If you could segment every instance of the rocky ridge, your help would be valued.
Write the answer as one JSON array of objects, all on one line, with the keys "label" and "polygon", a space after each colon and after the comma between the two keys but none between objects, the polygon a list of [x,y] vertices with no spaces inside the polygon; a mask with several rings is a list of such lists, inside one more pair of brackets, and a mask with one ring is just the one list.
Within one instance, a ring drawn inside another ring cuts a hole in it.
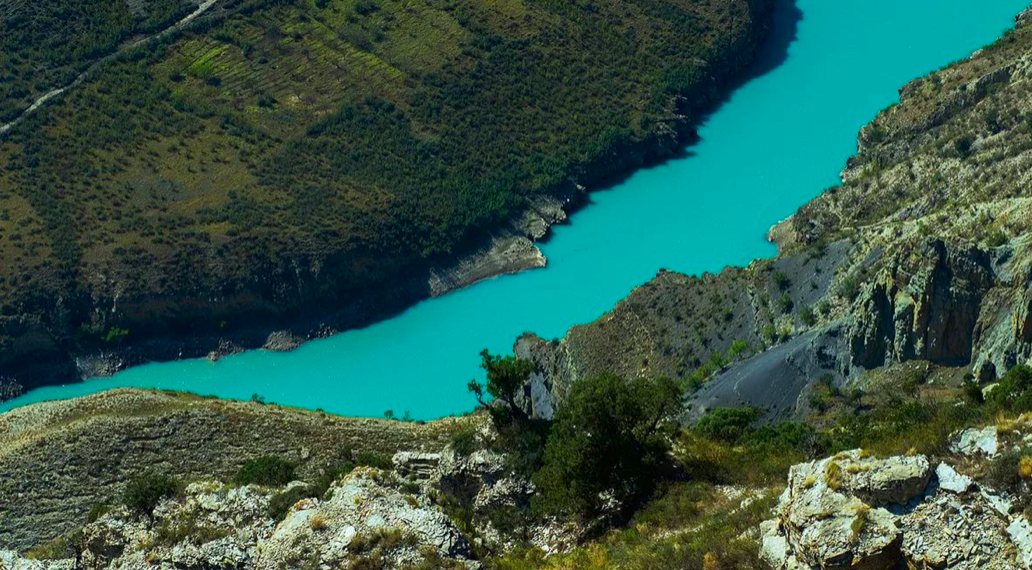
[{"label": "rocky ridge", "polygon": [[271,455],[298,462],[298,476],[315,477],[323,469],[349,459],[352,454],[370,452],[390,455],[399,451],[439,450],[446,445],[450,433],[476,418],[449,418],[425,424],[360,418],[343,418],[323,413],[255,403],[200,398],[192,395],[129,389],[119,389],[65,401],[48,402],[26,406],[0,415],[0,546],[22,549],[44,542],[75,528],[93,506],[117,499],[129,479],[148,471],[170,472],[186,480],[219,478],[227,481],[246,460],[263,455]]}]

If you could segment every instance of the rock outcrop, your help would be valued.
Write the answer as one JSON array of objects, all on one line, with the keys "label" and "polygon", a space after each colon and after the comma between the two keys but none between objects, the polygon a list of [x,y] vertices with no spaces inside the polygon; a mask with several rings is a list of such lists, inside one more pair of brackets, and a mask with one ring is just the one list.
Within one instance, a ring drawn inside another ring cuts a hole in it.
[{"label": "rock outcrop", "polygon": [[185,479],[230,479],[244,461],[267,454],[298,462],[298,476],[313,478],[324,468],[349,460],[351,454],[370,452],[390,455],[400,451],[442,450],[452,430],[477,418],[450,418],[424,424],[373,419],[345,418],[317,412],[254,403],[209,399],[191,395],[131,389],[120,389],[69,400],[42,403],[23,407],[0,415],[0,547],[23,549],[46,541],[80,526],[90,508],[119,498],[126,482],[147,471],[167,472]]},{"label": "rock outcrop", "polygon": [[856,450],[822,460],[794,466],[790,472],[788,485],[775,510],[775,518],[762,523],[761,556],[774,570],[889,570],[903,567],[966,570],[1016,570],[1029,568],[1029,524],[1023,513],[1013,511],[1009,500],[942,461],[932,468],[933,461],[924,456],[904,456],[876,459]]},{"label": "rock outcrop", "polygon": [[[424,496],[417,496],[405,491],[403,480],[375,469],[359,468],[332,485],[323,498],[302,499],[292,506],[279,523],[269,515],[269,505],[279,490],[255,486],[230,487],[214,482],[191,483],[182,496],[160,502],[151,515],[132,512],[124,507],[114,508],[83,528],[78,536],[77,559],[38,562],[26,560],[11,552],[0,556],[6,568],[108,570],[200,568],[208,569],[269,570],[288,568],[354,567],[375,562],[382,567],[410,567],[420,564],[435,568],[473,568],[479,565],[471,559],[470,544],[452,522]],[[287,487],[283,492],[302,484],[296,483]]]}]

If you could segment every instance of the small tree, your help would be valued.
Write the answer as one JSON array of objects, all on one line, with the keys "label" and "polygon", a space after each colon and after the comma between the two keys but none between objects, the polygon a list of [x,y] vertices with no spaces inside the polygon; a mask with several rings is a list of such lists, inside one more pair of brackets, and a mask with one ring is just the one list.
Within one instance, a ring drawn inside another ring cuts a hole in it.
[{"label": "small tree", "polygon": [[628,381],[610,373],[575,382],[566,399],[559,408],[546,446],[544,465],[534,476],[534,483],[543,491],[538,503],[548,511],[560,514],[592,515],[601,511],[603,496],[611,496],[627,509],[650,492],[667,461],[671,441],[667,431],[681,405],[681,391],[674,381],[666,378],[654,380],[640,378]]},{"label": "small tree", "polygon": [[493,398],[503,401],[508,407],[513,418],[526,419],[528,415],[516,404],[516,398],[519,392],[529,379],[534,367],[531,361],[509,356],[504,357],[491,355],[485,348],[481,353],[482,361],[481,367],[488,372],[486,386],[479,383],[475,380],[471,380],[467,386],[469,392],[473,393],[481,406],[487,406],[485,399],[485,390]]}]

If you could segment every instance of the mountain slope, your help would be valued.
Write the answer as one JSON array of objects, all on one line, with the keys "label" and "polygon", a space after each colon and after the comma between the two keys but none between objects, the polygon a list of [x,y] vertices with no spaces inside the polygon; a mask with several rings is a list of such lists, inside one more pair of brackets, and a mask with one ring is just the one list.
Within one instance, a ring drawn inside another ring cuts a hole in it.
[{"label": "mountain slope", "polygon": [[[768,22],[770,0],[577,1],[519,0],[485,3],[451,0],[221,0],[187,29],[114,57],[85,81],[9,130],[0,146],[0,371],[26,385],[75,377],[72,356],[115,352],[114,365],[208,353],[227,338],[245,346],[260,346],[271,330],[292,326],[300,336],[349,327],[450,287],[430,284],[432,272],[501,234],[523,239],[523,250],[581,194],[581,187],[674,151],[689,134],[695,110],[715,97],[725,80],[749,60]],[[79,7],[80,24],[66,38],[51,27],[9,37],[6,57],[21,62],[46,61],[40,78],[25,71],[3,100],[6,117],[86,64],[170,18],[148,15],[147,4],[114,4],[111,14],[97,14],[92,4]],[[7,29],[24,28],[28,4],[2,12]],[[32,49],[28,44],[41,39],[70,49]],[[471,271],[473,280],[491,271]],[[531,252],[530,267],[542,261]]]}]

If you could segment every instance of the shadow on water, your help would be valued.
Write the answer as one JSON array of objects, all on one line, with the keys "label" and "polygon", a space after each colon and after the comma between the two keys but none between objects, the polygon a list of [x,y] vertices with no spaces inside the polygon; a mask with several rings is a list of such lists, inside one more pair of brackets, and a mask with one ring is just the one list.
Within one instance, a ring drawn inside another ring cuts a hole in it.
[{"label": "shadow on water", "polygon": [[[696,153],[691,149],[702,140],[695,130],[702,125],[730,99],[734,92],[751,81],[762,77],[782,65],[788,58],[790,45],[796,41],[799,24],[803,18],[803,12],[797,7],[797,0],[774,0],[774,6],[770,28],[766,37],[758,48],[754,60],[739,74],[729,81],[720,98],[700,110],[698,118],[693,121],[691,135],[673,155],[646,162],[637,168],[632,168],[608,178],[591,190],[581,207],[587,207],[593,203],[592,195],[599,192],[605,192],[621,185],[637,172],[661,166],[671,161],[694,157]],[[570,216],[563,224],[572,225],[576,223],[575,216]],[[541,242],[547,242],[551,234],[548,234]]]},{"label": "shadow on water", "polygon": [[787,60],[790,45],[796,41],[799,24],[803,18],[803,12],[797,7],[797,0],[776,0],[770,29],[767,37],[760,47],[752,64],[732,84],[733,90],[750,81],[763,76],[777,68]]}]

